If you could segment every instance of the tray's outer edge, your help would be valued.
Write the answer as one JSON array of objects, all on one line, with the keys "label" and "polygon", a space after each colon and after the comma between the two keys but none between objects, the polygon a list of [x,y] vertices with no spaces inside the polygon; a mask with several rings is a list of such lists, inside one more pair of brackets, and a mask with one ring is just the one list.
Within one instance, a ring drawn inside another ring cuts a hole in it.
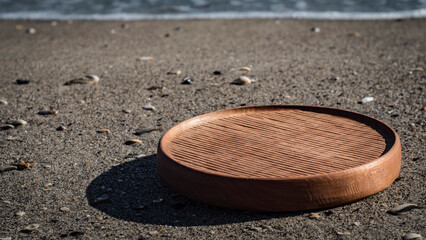
[{"label": "tray's outer edge", "polygon": [[265,179],[252,179],[236,178],[218,175],[197,171],[179,164],[168,157],[163,150],[161,143],[166,134],[160,139],[157,152],[157,167],[161,178],[168,186],[184,196],[209,204],[234,209],[257,211],[296,211],[326,208],[340,205],[358,200],[374,194],[383,190],[392,184],[399,174],[401,165],[401,150],[400,139],[394,130],[395,141],[391,149],[378,159],[362,166],[335,173],[304,178],[284,179],[275,180]]}]

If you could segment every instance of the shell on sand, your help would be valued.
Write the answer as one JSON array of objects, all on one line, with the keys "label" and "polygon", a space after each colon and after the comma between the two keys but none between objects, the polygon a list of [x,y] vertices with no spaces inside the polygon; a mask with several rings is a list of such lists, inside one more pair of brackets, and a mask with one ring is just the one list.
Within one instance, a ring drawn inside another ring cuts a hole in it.
[{"label": "shell on sand", "polygon": [[84,84],[97,84],[99,82],[100,78],[96,75],[87,75],[87,76],[74,79],[71,80],[65,83],[64,85]]}]

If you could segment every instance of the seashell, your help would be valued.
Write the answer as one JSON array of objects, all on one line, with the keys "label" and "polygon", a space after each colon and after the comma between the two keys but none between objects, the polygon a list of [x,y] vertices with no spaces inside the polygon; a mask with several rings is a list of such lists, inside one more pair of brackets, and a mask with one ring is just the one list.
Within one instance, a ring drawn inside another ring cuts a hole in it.
[{"label": "seashell", "polygon": [[181,75],[182,72],[179,70],[175,71],[172,71],[166,73],[169,75]]},{"label": "seashell", "polygon": [[419,72],[424,72],[424,69],[421,67],[416,67],[418,68],[414,68],[413,70]]},{"label": "seashell", "polygon": [[62,207],[61,206],[60,211],[65,212],[70,212],[70,209],[67,207]]},{"label": "seashell", "polygon": [[139,136],[140,135],[147,133],[149,133],[154,131],[161,130],[158,128],[144,128],[137,130],[134,134]]},{"label": "seashell", "polygon": [[153,106],[148,104],[149,105],[144,105],[143,108],[145,110],[149,110],[154,111],[157,109]]},{"label": "seashell", "polygon": [[65,83],[64,85],[84,84],[88,84],[92,83],[93,84],[97,84],[99,82],[100,78],[96,75],[86,75],[88,76],[77,78],[78,79],[73,79]]},{"label": "seashell", "polygon": [[337,232],[336,231],[337,235],[343,235],[341,236],[346,235],[351,235],[351,233],[349,232]]},{"label": "seashell", "polygon": [[8,102],[6,100],[2,99],[0,99],[0,105],[8,105]]},{"label": "seashell", "polygon": [[374,101],[374,97],[366,97],[362,98],[361,102],[364,103],[365,103],[369,102]]},{"label": "seashell", "polygon": [[40,115],[54,115],[58,113],[58,111],[56,110],[41,110],[37,113]]},{"label": "seashell", "polygon": [[319,219],[320,217],[321,216],[317,213],[312,213],[308,215],[308,218],[311,219]]},{"label": "seashell", "polygon": [[30,232],[37,230],[39,228],[39,224],[33,224],[26,226],[24,229],[25,231]]},{"label": "seashell", "polygon": [[237,85],[242,85],[251,84],[252,82],[253,81],[249,78],[245,76],[240,76],[240,77],[236,79],[231,83]]},{"label": "seashell", "polygon": [[403,236],[403,240],[416,240],[414,239],[418,240],[422,239],[422,236],[419,234],[413,233],[409,233]]},{"label": "seashell", "polygon": [[28,161],[24,161],[23,160],[19,161],[16,165],[17,169],[19,170],[23,170],[29,168],[31,165],[32,164]]},{"label": "seashell", "polygon": [[415,204],[409,203],[404,203],[406,204],[399,205],[395,207],[394,207],[387,211],[387,213],[395,215],[400,213],[403,212],[410,210],[414,208],[418,208],[419,207]]},{"label": "seashell", "polygon": [[36,33],[36,29],[32,28],[29,28],[29,30],[28,28],[26,32],[29,34],[35,34]]},{"label": "seashell", "polygon": [[104,202],[108,200],[109,200],[109,199],[108,195],[105,194],[101,196],[94,199],[92,203],[94,204]]},{"label": "seashell", "polygon": [[321,32],[320,31],[320,28],[316,27],[311,28],[311,31],[317,33]]},{"label": "seashell", "polygon": [[20,126],[25,125],[28,123],[24,120],[21,120],[20,119],[13,121],[11,124],[14,126]]},{"label": "seashell", "polygon": [[189,77],[185,78],[181,83],[182,84],[191,84],[195,81],[191,78]]},{"label": "seashell", "polygon": [[15,216],[24,216],[25,214],[25,212],[23,211],[19,211],[15,213]]},{"label": "seashell", "polygon": [[109,134],[111,131],[107,129],[101,129],[96,132],[101,133],[105,133]]},{"label": "seashell", "polygon": [[30,80],[24,79],[16,79],[16,83],[19,85],[28,84],[30,83]]},{"label": "seashell", "polygon": [[3,130],[7,130],[15,128],[14,126],[10,124],[5,124],[7,125],[4,125],[0,127],[2,131]]},{"label": "seashell", "polygon": [[162,90],[166,87],[160,86],[152,86],[149,88],[146,89],[148,90]]},{"label": "seashell", "polygon": [[129,109],[125,109],[121,111],[123,111],[123,113],[127,113],[128,114],[132,112],[133,111]]},{"label": "seashell", "polygon": [[16,170],[18,169],[17,166],[0,166],[0,172],[4,172]]},{"label": "seashell", "polygon": [[148,56],[145,56],[141,57],[137,57],[136,60],[139,61],[152,61],[155,59],[152,57]]},{"label": "seashell", "polygon": [[131,145],[137,143],[142,143],[142,141],[138,139],[131,139],[129,140],[128,140],[124,143],[127,145]]},{"label": "seashell", "polygon": [[251,69],[250,67],[242,67],[238,70],[243,71],[247,72],[252,70]]},{"label": "seashell", "polygon": [[57,128],[55,129],[58,131],[65,131],[67,128],[66,127],[61,125],[62,126],[60,126]]}]

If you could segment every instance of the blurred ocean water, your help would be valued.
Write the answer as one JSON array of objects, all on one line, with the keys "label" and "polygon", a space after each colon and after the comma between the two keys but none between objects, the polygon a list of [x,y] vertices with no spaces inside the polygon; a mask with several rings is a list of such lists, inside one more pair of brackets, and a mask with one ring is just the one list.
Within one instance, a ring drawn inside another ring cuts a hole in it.
[{"label": "blurred ocean water", "polygon": [[0,0],[0,19],[59,19],[118,20],[157,19],[190,19],[199,18],[203,19],[214,18],[293,18],[316,19],[380,19],[403,18],[415,18],[426,17],[426,0],[295,0],[264,0],[260,1],[252,0],[124,0],[120,1],[116,0]]}]

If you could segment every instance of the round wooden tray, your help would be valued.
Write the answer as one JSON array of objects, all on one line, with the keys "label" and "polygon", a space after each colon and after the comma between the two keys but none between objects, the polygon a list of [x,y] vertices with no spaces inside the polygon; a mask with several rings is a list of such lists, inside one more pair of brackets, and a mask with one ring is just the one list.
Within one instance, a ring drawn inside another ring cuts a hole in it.
[{"label": "round wooden tray", "polygon": [[280,105],[237,108],[219,111],[202,115],[185,121],[172,128],[164,134],[158,145],[157,164],[160,177],[168,186],[184,196],[210,204],[223,207],[245,210],[262,211],[295,211],[331,207],[358,200],[376,193],[391,185],[399,174],[401,162],[401,149],[399,137],[394,130],[382,122],[362,114],[331,108],[308,106]]}]

